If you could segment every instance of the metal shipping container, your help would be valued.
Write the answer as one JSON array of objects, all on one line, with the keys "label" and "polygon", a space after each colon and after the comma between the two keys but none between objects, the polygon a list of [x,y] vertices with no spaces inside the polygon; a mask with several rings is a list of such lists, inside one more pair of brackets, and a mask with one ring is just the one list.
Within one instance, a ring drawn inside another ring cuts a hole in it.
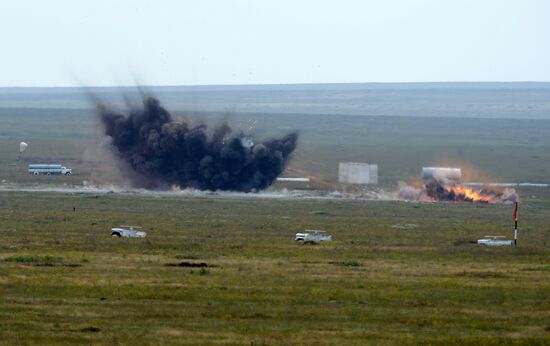
[{"label": "metal shipping container", "polygon": [[374,164],[362,163],[347,162],[343,163],[339,163],[339,183],[356,184],[378,184],[378,165]]},{"label": "metal shipping container", "polygon": [[448,180],[458,182],[460,181],[462,176],[460,168],[446,167],[422,167],[421,176],[424,181],[433,179],[440,180]]}]

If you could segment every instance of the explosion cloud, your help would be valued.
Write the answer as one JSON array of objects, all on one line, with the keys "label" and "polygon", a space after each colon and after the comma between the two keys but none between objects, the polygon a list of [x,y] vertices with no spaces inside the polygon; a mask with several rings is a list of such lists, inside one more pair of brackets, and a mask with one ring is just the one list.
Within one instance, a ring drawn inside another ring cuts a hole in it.
[{"label": "explosion cloud", "polygon": [[422,187],[418,188],[413,187],[404,183],[400,183],[397,195],[400,198],[406,200],[429,201],[464,202],[498,204],[511,204],[519,201],[519,197],[514,189],[505,189],[502,191],[496,191],[484,188],[482,189],[472,189],[461,184],[460,181],[455,181],[444,179],[431,178],[423,182]]},{"label": "explosion cloud", "polygon": [[229,125],[223,123],[216,128],[210,137],[207,132],[207,126],[203,124],[193,126],[183,120],[174,120],[170,113],[162,107],[156,98],[146,97],[143,101],[143,107],[131,110],[127,115],[119,113],[101,103],[97,104],[98,114],[104,127],[105,135],[109,137],[111,142],[110,148],[116,158],[130,170],[127,174],[131,184],[135,187],[167,189],[175,185],[184,188],[189,187],[204,190],[224,190],[248,192],[266,189],[283,172],[297,144],[297,132],[291,133],[279,139],[272,139],[256,145],[251,138],[233,134]]},{"label": "explosion cloud", "polygon": [[474,189],[464,185],[461,182],[462,172],[460,168],[452,167],[422,167],[421,175],[423,184],[420,189],[409,186],[405,184],[400,184],[398,193],[398,197],[407,200],[432,201],[465,202],[500,204],[507,204],[516,202],[520,199],[514,189],[506,189],[503,191],[496,191],[485,188],[481,189]]},{"label": "explosion cloud", "polygon": [[468,202],[498,204],[511,204],[520,200],[514,189],[506,189],[501,192],[494,191],[487,189],[483,189],[475,190],[464,186],[458,182],[449,182],[436,179],[432,179],[424,185],[424,191],[427,196],[433,200],[442,201]]}]

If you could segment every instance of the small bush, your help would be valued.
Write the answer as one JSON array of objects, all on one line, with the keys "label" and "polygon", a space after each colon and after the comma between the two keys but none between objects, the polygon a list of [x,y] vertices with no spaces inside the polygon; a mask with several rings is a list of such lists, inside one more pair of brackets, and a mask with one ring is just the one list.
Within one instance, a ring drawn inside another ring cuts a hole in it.
[{"label": "small bush", "polygon": [[363,265],[359,262],[355,260],[347,260],[342,262],[341,261],[341,265],[345,267],[359,267]]}]

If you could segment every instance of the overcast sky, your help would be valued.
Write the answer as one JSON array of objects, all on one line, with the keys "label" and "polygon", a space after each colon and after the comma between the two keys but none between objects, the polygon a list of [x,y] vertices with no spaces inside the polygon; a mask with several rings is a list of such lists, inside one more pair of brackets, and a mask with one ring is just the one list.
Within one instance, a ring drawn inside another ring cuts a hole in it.
[{"label": "overcast sky", "polygon": [[469,81],[550,81],[550,1],[540,0],[408,0],[318,1],[281,0],[157,1],[60,0],[40,1],[3,0],[0,5],[0,86],[132,85],[136,83],[154,85],[374,82]]}]

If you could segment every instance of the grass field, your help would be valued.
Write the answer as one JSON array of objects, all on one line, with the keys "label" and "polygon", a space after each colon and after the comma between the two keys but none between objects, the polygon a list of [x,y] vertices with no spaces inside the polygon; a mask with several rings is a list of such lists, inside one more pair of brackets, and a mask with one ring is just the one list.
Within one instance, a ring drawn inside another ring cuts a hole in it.
[{"label": "grass field", "polygon": [[[518,248],[485,248],[466,244],[466,240],[489,234],[511,235],[511,207],[464,204],[430,204],[320,200],[270,200],[258,199],[157,197],[153,195],[79,194],[0,192],[0,340],[8,344],[254,344],[348,344],[377,343],[400,344],[425,342],[447,344],[550,343],[550,229],[549,196],[535,190],[524,190],[521,214],[521,234]],[[294,244],[293,234],[304,229],[325,229],[333,234],[334,242],[313,246]],[[109,228],[121,224],[143,225],[150,235],[145,239],[110,238]],[[208,267],[197,268],[179,267],[180,262],[205,263]]]}]

